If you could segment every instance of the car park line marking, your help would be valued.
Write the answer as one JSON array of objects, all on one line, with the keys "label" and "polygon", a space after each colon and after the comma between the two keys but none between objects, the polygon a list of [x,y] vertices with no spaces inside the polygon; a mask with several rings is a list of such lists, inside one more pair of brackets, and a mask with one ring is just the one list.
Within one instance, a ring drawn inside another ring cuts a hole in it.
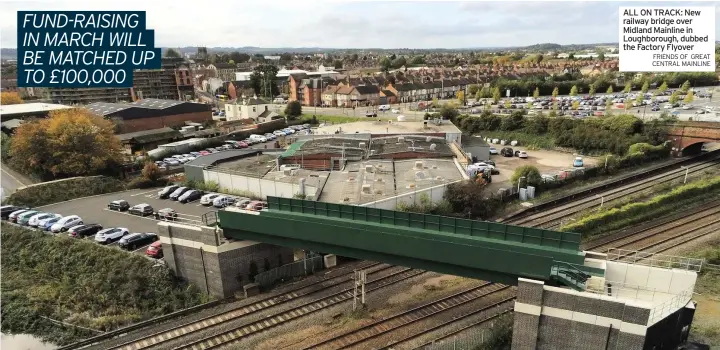
[{"label": "car park line marking", "polygon": [[139,196],[140,195],[144,195],[150,193],[154,193],[158,191],[157,189],[155,189],[148,191],[144,192],[131,195],[131,197]]},{"label": "car park line marking", "polygon": [[[171,220],[155,219],[154,215],[143,216],[131,214],[126,212],[119,212],[105,208],[102,210],[106,211],[124,215],[131,216],[135,218],[140,218],[157,222],[169,222],[178,221],[176,222],[200,226],[204,226],[201,220],[188,219],[179,217],[177,218],[179,220]],[[200,216],[191,215],[187,214],[183,214],[177,213],[180,217],[180,215],[192,217],[200,218]]]}]

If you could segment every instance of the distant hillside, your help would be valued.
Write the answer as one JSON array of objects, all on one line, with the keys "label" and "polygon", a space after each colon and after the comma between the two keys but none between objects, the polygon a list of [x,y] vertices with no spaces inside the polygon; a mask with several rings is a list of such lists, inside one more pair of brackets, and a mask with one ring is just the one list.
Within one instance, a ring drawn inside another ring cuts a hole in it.
[{"label": "distant hillside", "polygon": [[16,59],[17,57],[17,49],[3,48],[1,49],[0,50],[0,58],[5,59]]}]

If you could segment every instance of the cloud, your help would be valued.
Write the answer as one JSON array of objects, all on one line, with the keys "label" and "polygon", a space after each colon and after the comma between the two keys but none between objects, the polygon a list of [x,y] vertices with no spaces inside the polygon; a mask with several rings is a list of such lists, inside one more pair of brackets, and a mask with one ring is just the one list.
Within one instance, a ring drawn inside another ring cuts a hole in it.
[{"label": "cloud", "polygon": [[3,2],[3,9],[0,13],[0,46],[16,47],[16,10],[147,10],[148,28],[155,29],[156,44],[165,47],[195,46],[226,47],[258,46],[265,47],[408,48],[442,48],[520,46],[550,42],[565,44],[574,44],[618,41],[618,6],[712,6],[720,3],[697,2],[655,3],[582,1],[570,2],[543,1],[461,2],[362,1],[314,0],[301,2],[286,0],[242,2],[221,7],[201,2],[185,0],[166,1],[138,0],[46,0]]}]

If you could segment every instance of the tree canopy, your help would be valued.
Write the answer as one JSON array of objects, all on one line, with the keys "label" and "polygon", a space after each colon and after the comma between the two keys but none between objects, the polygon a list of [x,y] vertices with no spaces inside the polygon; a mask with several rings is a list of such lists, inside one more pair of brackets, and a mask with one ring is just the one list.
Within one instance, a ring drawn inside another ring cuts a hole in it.
[{"label": "tree canopy", "polygon": [[114,124],[84,109],[67,109],[51,111],[48,118],[24,123],[18,127],[12,140],[9,154],[11,161],[18,169],[32,174],[62,176],[77,176],[95,174],[117,164],[121,161],[121,145],[119,139],[113,133]]},{"label": "tree canopy", "polygon": [[0,105],[5,105],[20,104],[25,103],[17,92],[0,92]]},{"label": "tree canopy", "polygon": [[278,70],[276,66],[269,64],[262,64],[255,67],[250,77],[250,83],[256,95],[270,98],[280,94],[279,86],[278,88],[276,81]]},{"label": "tree canopy", "polygon": [[168,58],[181,58],[182,56],[179,51],[176,50],[171,48],[168,48],[165,52],[165,57]]},{"label": "tree canopy", "polygon": [[300,102],[298,101],[290,101],[287,105],[284,112],[285,114],[289,119],[293,119],[298,117],[302,115],[302,106]]}]

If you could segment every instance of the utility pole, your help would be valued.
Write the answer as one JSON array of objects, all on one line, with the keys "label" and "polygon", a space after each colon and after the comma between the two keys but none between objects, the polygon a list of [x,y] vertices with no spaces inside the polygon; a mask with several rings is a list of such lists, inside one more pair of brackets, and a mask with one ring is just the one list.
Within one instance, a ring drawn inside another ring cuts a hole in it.
[{"label": "utility pole", "polygon": [[361,305],[364,306],[365,304],[365,294],[366,274],[365,270],[358,271],[354,269],[354,274],[353,278],[354,282],[353,301],[353,311],[357,310],[358,293],[360,294],[359,297]]}]

